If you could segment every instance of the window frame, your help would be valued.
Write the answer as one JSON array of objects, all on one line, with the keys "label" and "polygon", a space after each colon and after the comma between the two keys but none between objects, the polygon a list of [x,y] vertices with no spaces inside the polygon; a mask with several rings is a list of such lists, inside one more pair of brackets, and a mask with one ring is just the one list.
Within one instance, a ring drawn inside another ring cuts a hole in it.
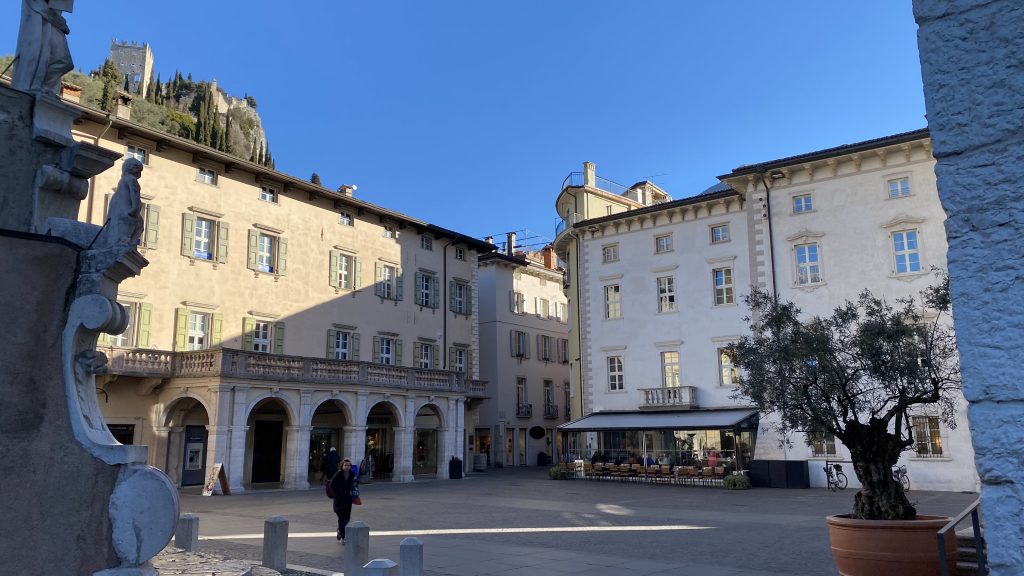
[{"label": "window frame", "polygon": [[[921,274],[923,270],[923,265],[921,257],[920,238],[920,230],[917,228],[908,228],[893,231],[889,233],[891,251],[893,262],[893,274],[897,276],[914,275]],[[902,240],[903,250],[898,250],[897,236],[901,236]],[[913,236],[914,249],[907,248],[911,242],[909,234]],[[901,259],[906,270],[900,271]],[[916,270],[910,267],[916,263]]]},{"label": "window frame", "polygon": [[424,235],[420,237],[421,249],[429,251],[433,251],[433,239],[428,236]]},{"label": "window frame", "polygon": [[382,224],[382,234],[384,238],[391,239],[396,239],[397,235],[395,226],[391,224]]},{"label": "window frame", "polygon": [[454,256],[456,260],[465,261],[465,249],[460,246],[456,246],[455,249],[455,256]]},{"label": "window frame", "polygon": [[[190,351],[206,350],[211,347],[212,314],[197,311],[189,309],[187,313],[186,345],[185,350]],[[197,320],[202,319],[203,331],[196,330],[192,327],[197,323],[193,320]],[[197,346],[194,338],[202,339]]]},{"label": "window frame", "polygon": [[[909,175],[891,177],[886,179],[886,190],[888,199],[894,200],[909,197],[912,195]],[[896,184],[895,190],[897,191],[897,195],[893,195],[894,188],[893,184]],[[904,184],[904,186],[899,186],[900,182]]]},{"label": "window frame", "polygon": [[137,333],[138,313],[140,306],[138,302],[120,300],[116,302],[126,309],[127,324],[123,332],[119,334],[107,334],[107,345],[128,348],[135,347],[137,342]]},{"label": "window frame", "polygon": [[[256,319],[252,324],[252,351],[268,353],[273,349],[273,323],[268,321]],[[261,349],[262,346],[266,349]]]},{"label": "window frame", "polygon": [[676,295],[674,287],[674,275],[656,277],[657,309],[657,313],[669,313],[678,311],[678,304],[676,301]]},{"label": "window frame", "polygon": [[617,284],[612,284],[604,285],[605,313],[605,319],[613,320],[622,318],[621,295],[621,285]]},{"label": "window frame", "polygon": [[195,178],[196,182],[207,185],[216,187],[218,184],[218,172],[212,169],[201,166],[197,168],[196,177]]},{"label": "window frame", "polygon": [[718,372],[719,386],[724,387],[733,387],[737,386],[740,380],[739,368],[735,362],[735,349],[733,345],[716,347],[716,352],[718,367]]},{"label": "window frame", "polygon": [[806,433],[807,441],[811,454],[811,458],[821,458],[830,459],[838,456],[836,440],[833,434],[823,431],[815,431],[813,430]]},{"label": "window frame", "polygon": [[462,280],[452,279],[452,302],[451,311],[456,314],[470,315],[472,311],[470,304],[471,298],[471,287],[469,283]]},{"label": "window frame", "polygon": [[619,261],[619,255],[618,244],[616,243],[602,246],[602,263],[611,263]]},{"label": "window frame", "polygon": [[673,242],[673,235],[670,233],[655,236],[655,245],[654,254],[662,254],[674,251]]},{"label": "window frame", "polygon": [[810,213],[815,211],[813,196],[811,192],[795,194],[791,195],[791,214],[796,215]]},{"label": "window frame", "polygon": [[[911,415],[911,422],[914,438],[914,457],[923,459],[946,458],[948,457],[943,448],[942,425],[940,417],[924,414]],[[922,423],[926,426],[927,438],[924,442],[920,438],[919,424]],[[927,449],[922,451],[922,447]]]},{"label": "window frame", "polygon": [[145,167],[149,165],[150,152],[146,148],[133,144],[126,144],[125,150],[124,159],[134,158],[142,162]]},{"label": "window frame", "polygon": [[[734,271],[732,266],[724,266],[712,269],[713,293],[713,297],[714,306],[728,306],[735,305],[735,284]],[[718,278],[721,272],[721,284]]]},{"label": "window frame", "polygon": [[[335,333],[334,359],[339,360],[351,360],[352,352],[352,332],[347,330],[336,330]],[[345,357],[341,357],[343,353]]]},{"label": "window frame", "polygon": [[[256,261],[256,271],[264,273],[275,274],[279,273],[279,257],[280,237],[260,230],[257,236]],[[269,249],[265,250],[267,246],[269,242]]]},{"label": "window frame", "polygon": [[389,336],[378,336],[378,349],[377,351],[379,364],[392,366],[396,364],[396,339]]},{"label": "window frame", "polygon": [[439,303],[439,285],[438,276],[433,273],[420,270],[415,273],[415,280],[414,301],[416,305],[428,308],[437,308]]},{"label": "window frame", "polygon": [[260,186],[260,193],[259,200],[265,202],[275,204],[279,204],[279,195],[276,188],[264,184]]},{"label": "window frame", "polygon": [[[218,219],[197,215],[194,216],[193,239],[193,248],[192,252],[195,259],[209,261],[213,262],[217,260],[216,248],[218,243]],[[201,239],[200,231],[201,223],[209,223],[209,228],[206,232],[206,237]],[[203,255],[200,255],[199,244],[202,240],[208,249]]]},{"label": "window frame", "polygon": [[[793,260],[795,276],[794,280],[797,286],[813,286],[822,284],[824,282],[822,270],[821,242],[814,240],[810,240],[793,245]],[[800,258],[801,249],[806,249],[808,256],[807,262],[801,263]],[[811,247],[813,247],[814,260],[810,262]],[[804,269],[807,269],[806,277],[806,281],[802,281]],[[813,280],[813,274],[817,274],[817,279]],[[815,269],[812,275],[811,269]]]},{"label": "window frame", "polygon": [[615,392],[624,391],[624,364],[622,356],[606,356],[606,370],[609,392]]},{"label": "window frame", "polygon": [[[731,241],[731,231],[729,223],[722,223],[709,226],[710,240],[710,244],[721,244]],[[716,230],[724,230],[724,234],[716,239]]]},{"label": "window frame", "polygon": [[674,350],[664,350],[660,352],[662,388],[677,388],[681,386],[680,356],[678,351]]},{"label": "window frame", "polygon": [[354,219],[350,211],[342,210],[338,212],[339,216],[339,224],[345,226],[354,227]]}]

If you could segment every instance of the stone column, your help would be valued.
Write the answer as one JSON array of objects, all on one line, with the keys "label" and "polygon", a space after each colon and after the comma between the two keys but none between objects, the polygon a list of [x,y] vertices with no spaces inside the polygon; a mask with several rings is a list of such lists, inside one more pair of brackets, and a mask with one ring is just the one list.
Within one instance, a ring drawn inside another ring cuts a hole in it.
[{"label": "stone column", "polygon": [[343,457],[348,458],[352,461],[354,465],[358,465],[365,456],[366,432],[367,427],[363,425],[344,426],[344,436],[342,444],[343,448]]},{"label": "stone column", "polygon": [[246,424],[247,420],[247,386],[234,386],[231,395],[224,395],[231,398],[230,407],[230,412],[225,411],[225,415],[230,414],[230,438],[226,467],[230,487],[233,495],[245,492],[244,483],[247,432],[249,428]]},{"label": "stone column", "polygon": [[168,454],[166,474],[175,486],[180,486],[184,445],[183,446],[184,431],[184,427],[181,426],[169,427],[167,447]]},{"label": "stone column", "polygon": [[308,463],[311,426],[285,426],[286,434],[284,488],[304,490],[309,488],[308,475]]},{"label": "stone column", "polygon": [[[231,431],[229,426],[217,426],[207,425],[207,447],[205,467],[206,473],[208,478],[216,463],[221,463],[225,465],[226,474],[231,469],[227,467],[226,457],[229,456],[229,444]],[[222,490],[218,481],[214,487],[214,494],[221,494]],[[229,483],[229,487],[232,480],[232,474],[228,473]]]},{"label": "stone column", "polygon": [[151,447],[150,455],[151,465],[166,472],[168,468],[168,436],[171,428],[164,426],[154,426],[153,431],[153,444]]},{"label": "stone column", "polygon": [[455,453],[452,450],[453,442],[451,436],[451,428],[443,427],[437,429],[438,437],[438,461],[436,467],[436,472],[437,478],[445,479],[449,478],[449,462]]},{"label": "stone column", "polygon": [[1020,38],[1024,37],[1024,9],[1016,0],[957,0],[941,3],[914,0],[924,90],[940,199],[947,214],[948,265],[956,331],[976,464],[981,483],[981,501],[991,574],[995,576],[1024,575],[1024,537],[1019,513],[1024,509],[1024,485],[1019,478],[1024,457],[1024,366],[1017,360],[1024,335],[1022,323],[1024,297],[1024,258],[1024,218],[1020,202],[1024,189],[1024,140],[1019,129],[1024,120],[1024,77],[1018,71],[1024,64]]},{"label": "stone column", "polygon": [[392,479],[395,482],[410,482],[413,480],[412,469],[413,445],[413,438],[414,428],[408,427],[394,427],[394,433],[395,445],[394,468]]},{"label": "stone column", "polygon": [[452,423],[449,428],[453,430],[453,453],[463,460],[464,467],[467,466],[466,459],[465,445],[466,441],[465,426],[465,398],[456,398],[454,402],[455,406]]}]

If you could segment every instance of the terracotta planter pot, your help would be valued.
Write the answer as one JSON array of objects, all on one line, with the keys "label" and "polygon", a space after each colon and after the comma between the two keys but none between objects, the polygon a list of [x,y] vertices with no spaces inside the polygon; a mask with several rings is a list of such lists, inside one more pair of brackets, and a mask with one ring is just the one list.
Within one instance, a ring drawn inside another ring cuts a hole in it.
[{"label": "terracotta planter pot", "polygon": [[[827,516],[833,558],[841,576],[880,576],[887,575],[912,576],[940,576],[940,571],[936,533],[951,519],[947,517],[918,515],[915,520],[868,520],[852,519],[847,515]],[[955,574],[956,541],[954,531],[949,531],[945,535],[947,565],[950,569],[948,574]]]}]

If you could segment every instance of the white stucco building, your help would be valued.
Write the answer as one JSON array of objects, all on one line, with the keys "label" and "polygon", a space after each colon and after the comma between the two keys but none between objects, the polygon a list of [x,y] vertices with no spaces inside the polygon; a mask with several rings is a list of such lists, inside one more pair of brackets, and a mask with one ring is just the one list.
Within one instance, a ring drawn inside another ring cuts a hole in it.
[{"label": "white stucco building", "polygon": [[[578,419],[563,428],[570,449],[583,458],[601,448],[619,458],[641,451],[666,460],[706,459],[712,449],[733,466],[767,474],[762,461],[786,462],[788,485],[801,486],[801,463],[806,461],[811,486],[824,486],[823,461],[849,461],[849,455],[839,442],[823,437],[810,444],[797,437],[786,447],[765,426],[767,420],[733,397],[738,372],[732,365],[730,344],[748,331],[742,297],[754,284],[795,302],[808,315],[823,315],[866,288],[889,300],[915,294],[935,281],[930,267],[945,268],[944,213],[938,201],[927,130],[922,130],[737,168],[700,195],[673,201],[648,181],[618,191],[597,178],[592,165],[567,180],[555,206],[565,221],[553,245],[568,263],[568,295],[580,305],[571,307],[572,393],[580,398],[572,415]],[[975,490],[976,481],[970,437],[965,425],[953,430],[940,424],[936,415],[923,411],[912,416],[919,443],[902,457],[915,489]]]}]

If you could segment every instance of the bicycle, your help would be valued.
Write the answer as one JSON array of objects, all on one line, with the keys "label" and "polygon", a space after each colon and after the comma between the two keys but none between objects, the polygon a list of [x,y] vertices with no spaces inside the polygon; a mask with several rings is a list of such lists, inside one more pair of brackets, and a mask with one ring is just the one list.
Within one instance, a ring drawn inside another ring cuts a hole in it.
[{"label": "bicycle", "polygon": [[841,465],[836,463],[832,464],[826,463],[823,469],[824,469],[826,476],[828,489],[832,491],[847,489],[848,481],[847,477],[843,471]]},{"label": "bicycle", "polygon": [[894,481],[900,484],[905,492],[910,491],[910,483],[905,465],[895,465],[892,471]]}]

